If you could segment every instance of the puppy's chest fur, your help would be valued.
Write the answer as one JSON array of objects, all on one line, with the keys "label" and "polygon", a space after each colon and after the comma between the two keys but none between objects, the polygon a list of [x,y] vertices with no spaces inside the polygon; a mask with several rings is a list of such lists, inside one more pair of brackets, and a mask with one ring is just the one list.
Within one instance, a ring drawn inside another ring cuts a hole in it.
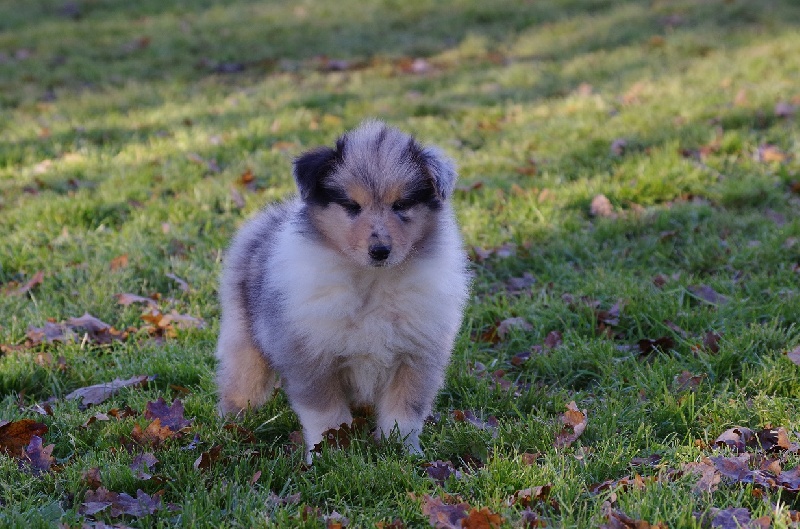
[{"label": "puppy's chest fur", "polygon": [[273,289],[281,293],[283,317],[287,327],[303,344],[303,349],[313,362],[337,371],[352,400],[358,403],[373,403],[377,392],[401,363],[415,364],[423,357],[441,354],[444,362],[449,352],[436,347],[442,338],[455,331],[459,322],[460,299],[453,298],[452,282],[460,282],[459,272],[447,270],[447,263],[412,261],[399,267],[366,269],[350,265],[335,252],[301,236],[289,228],[279,235],[271,266],[270,282]]}]

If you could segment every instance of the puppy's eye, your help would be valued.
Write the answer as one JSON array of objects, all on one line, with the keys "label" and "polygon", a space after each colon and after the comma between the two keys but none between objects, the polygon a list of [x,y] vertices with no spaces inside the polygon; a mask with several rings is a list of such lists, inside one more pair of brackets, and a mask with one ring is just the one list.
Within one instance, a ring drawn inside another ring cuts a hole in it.
[{"label": "puppy's eye", "polygon": [[392,206],[393,211],[398,212],[404,212],[406,211],[415,205],[414,201],[406,199],[402,199],[393,203]]},{"label": "puppy's eye", "polygon": [[361,206],[357,202],[346,200],[348,201],[343,201],[339,204],[347,211],[347,213],[352,216],[358,215],[361,211]]}]

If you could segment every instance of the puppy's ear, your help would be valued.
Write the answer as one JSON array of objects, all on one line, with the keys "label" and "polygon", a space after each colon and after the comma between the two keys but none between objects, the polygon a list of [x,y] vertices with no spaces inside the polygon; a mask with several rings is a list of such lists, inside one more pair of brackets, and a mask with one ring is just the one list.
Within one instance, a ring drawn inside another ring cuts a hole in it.
[{"label": "puppy's ear", "polygon": [[320,197],[322,191],[322,183],[326,176],[333,170],[338,155],[337,151],[328,147],[320,147],[302,154],[293,161],[293,172],[302,200],[313,200]]},{"label": "puppy's ear", "polygon": [[449,198],[454,191],[457,174],[455,163],[439,148],[432,146],[427,146],[422,149],[422,158],[429,172],[433,179],[437,194],[443,199]]}]

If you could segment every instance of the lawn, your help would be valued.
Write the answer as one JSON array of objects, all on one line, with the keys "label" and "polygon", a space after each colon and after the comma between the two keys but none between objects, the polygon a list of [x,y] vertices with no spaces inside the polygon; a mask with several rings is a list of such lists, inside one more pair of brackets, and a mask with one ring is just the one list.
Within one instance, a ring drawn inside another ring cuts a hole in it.
[{"label": "lawn", "polygon": [[[799,527],[800,515],[800,6],[795,0],[552,0],[330,2],[113,0],[0,2],[0,526],[5,527],[451,527]],[[472,295],[445,384],[421,438],[425,457],[404,456],[400,442],[373,443],[369,417],[336,434],[308,467],[297,444],[299,424],[280,390],[268,405],[231,424],[216,417],[213,354],[218,326],[217,280],[226,244],[237,228],[261,207],[292,193],[291,159],[306,149],[326,144],[367,117],[378,117],[443,149],[460,164],[460,182],[454,201],[474,272]]]}]

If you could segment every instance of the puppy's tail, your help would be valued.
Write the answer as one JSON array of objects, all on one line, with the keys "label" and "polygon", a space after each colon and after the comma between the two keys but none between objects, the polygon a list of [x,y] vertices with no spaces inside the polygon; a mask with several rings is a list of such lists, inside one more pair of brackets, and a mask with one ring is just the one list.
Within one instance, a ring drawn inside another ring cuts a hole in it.
[{"label": "puppy's tail", "polygon": [[217,385],[219,392],[219,413],[223,416],[230,414],[238,415],[248,408],[257,408],[264,404],[272,395],[278,381],[277,375],[260,351],[250,342],[245,333],[234,332],[228,327],[222,326],[216,355],[219,362],[217,372]]}]

